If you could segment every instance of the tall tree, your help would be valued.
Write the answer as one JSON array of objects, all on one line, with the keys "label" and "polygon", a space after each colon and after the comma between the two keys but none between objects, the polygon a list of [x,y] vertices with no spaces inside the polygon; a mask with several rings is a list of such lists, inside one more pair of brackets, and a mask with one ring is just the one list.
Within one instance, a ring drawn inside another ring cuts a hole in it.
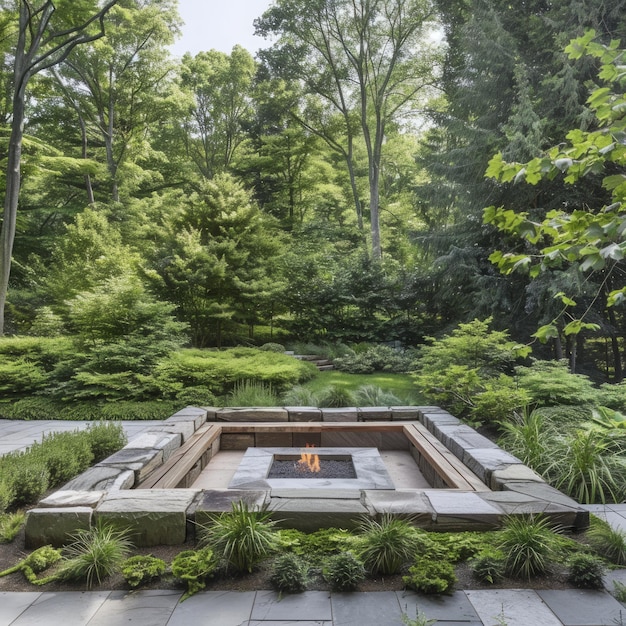
[{"label": "tall tree", "polygon": [[33,76],[60,63],[78,46],[103,37],[105,33],[104,18],[118,0],[109,0],[101,9],[94,0],[64,1],[58,2],[58,7],[50,0],[36,3],[29,0],[18,0],[17,7],[15,2],[3,2],[5,10],[16,10],[17,24],[17,33],[14,51],[11,129],[6,168],[6,184],[2,228],[0,235],[0,336],[4,335],[5,309],[15,235],[21,176],[21,161],[26,95],[29,82]]},{"label": "tall tree", "polygon": [[360,214],[360,201],[354,173],[354,141],[358,138],[365,143],[368,161],[369,199],[372,257],[381,258],[379,210],[379,192],[382,150],[390,124],[408,113],[409,108],[415,114],[418,98],[427,95],[434,79],[433,70],[436,65],[433,40],[429,37],[435,12],[429,0],[279,0],[256,22],[257,30],[262,35],[276,37],[276,43],[268,50],[261,52],[261,57],[278,75],[302,81],[309,92],[319,96],[321,105],[317,112],[313,109],[303,123],[343,155],[350,173],[356,210]]},{"label": "tall tree", "polygon": [[181,87],[191,93],[193,100],[189,119],[186,125],[186,140],[188,153],[202,175],[210,179],[217,173],[225,171],[230,164],[236,149],[245,137],[244,128],[252,113],[251,90],[256,67],[253,57],[242,46],[236,45],[230,55],[214,50],[198,53],[194,58],[187,54],[183,57],[181,69]]}]

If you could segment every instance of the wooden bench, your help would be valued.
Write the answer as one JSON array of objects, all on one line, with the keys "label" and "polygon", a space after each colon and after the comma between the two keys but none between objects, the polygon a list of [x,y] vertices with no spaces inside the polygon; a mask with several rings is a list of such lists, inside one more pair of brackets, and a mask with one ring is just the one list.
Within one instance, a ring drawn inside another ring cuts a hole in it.
[{"label": "wooden bench", "polygon": [[222,425],[206,423],[202,426],[159,467],[149,474],[147,478],[138,485],[137,489],[161,488],[165,489],[177,487],[184,479],[197,462],[221,434]]},{"label": "wooden bench", "polygon": [[403,424],[404,434],[449,488],[476,491],[489,491],[489,488],[442,443],[421,423]]}]

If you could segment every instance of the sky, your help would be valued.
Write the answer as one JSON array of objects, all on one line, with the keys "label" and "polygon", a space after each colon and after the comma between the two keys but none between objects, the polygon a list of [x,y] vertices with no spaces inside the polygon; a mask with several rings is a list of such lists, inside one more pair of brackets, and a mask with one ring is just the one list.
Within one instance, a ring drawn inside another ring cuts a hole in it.
[{"label": "sky", "polygon": [[215,49],[229,54],[235,44],[240,44],[253,54],[260,48],[268,46],[269,42],[253,35],[254,31],[253,20],[261,16],[271,3],[271,0],[179,0],[179,12],[185,24],[182,28],[182,36],[171,49],[175,56],[182,56],[186,51],[196,55],[199,51]]}]

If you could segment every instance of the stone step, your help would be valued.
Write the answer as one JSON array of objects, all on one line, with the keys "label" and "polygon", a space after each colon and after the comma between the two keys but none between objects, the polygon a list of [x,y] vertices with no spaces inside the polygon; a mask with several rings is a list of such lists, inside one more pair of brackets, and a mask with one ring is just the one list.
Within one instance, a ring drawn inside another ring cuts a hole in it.
[{"label": "stone step", "polygon": [[334,365],[332,364],[329,364],[325,365],[317,365],[317,369],[320,371],[327,371],[334,370]]}]

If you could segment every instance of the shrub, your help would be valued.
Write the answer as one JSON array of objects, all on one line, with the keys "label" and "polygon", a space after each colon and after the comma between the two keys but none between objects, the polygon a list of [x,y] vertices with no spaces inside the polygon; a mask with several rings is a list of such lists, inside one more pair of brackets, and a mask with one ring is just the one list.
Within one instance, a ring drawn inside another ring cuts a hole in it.
[{"label": "shrub", "polygon": [[44,386],[48,379],[47,375],[41,367],[34,363],[23,358],[0,361],[0,394],[5,397],[11,395],[22,395],[31,393]]},{"label": "shrub", "polygon": [[278,557],[273,564],[270,578],[270,582],[273,588],[279,592],[296,593],[301,593],[306,589],[308,578],[309,568],[306,562],[299,556],[290,552],[288,552]]},{"label": "shrub", "polygon": [[404,585],[408,588],[426,594],[441,593],[445,593],[453,587],[457,580],[453,564],[447,561],[433,559],[428,556],[421,556],[416,559],[414,564],[409,569],[409,573],[402,578]]},{"label": "shrub", "polygon": [[17,512],[5,514],[0,514],[0,543],[10,543],[17,535],[25,519],[25,514],[22,510]]},{"label": "shrub", "polygon": [[361,351],[351,351],[339,357],[334,358],[333,363],[338,370],[344,371],[357,374],[367,374],[377,372],[407,373],[415,368],[415,354],[395,349],[385,345],[372,345]]},{"label": "shrub", "polygon": [[127,437],[121,424],[117,423],[106,422],[104,423],[91,424],[85,432],[85,435],[96,463],[106,458],[124,447],[127,442]]},{"label": "shrub", "polygon": [[361,546],[359,555],[368,571],[375,575],[391,575],[397,573],[403,565],[412,559],[419,545],[416,529],[408,521],[386,514],[381,517],[380,521],[370,518],[365,518],[360,525],[362,536]]},{"label": "shrub", "polygon": [[48,488],[50,479],[49,472],[44,461],[25,453],[9,453],[0,459],[0,466],[13,495],[11,506],[22,506],[38,501]]},{"label": "shrub", "polygon": [[355,406],[355,400],[353,394],[347,389],[333,385],[331,385],[321,390],[317,395],[318,403],[318,407],[331,408],[337,408]]},{"label": "shrub", "polygon": [[296,385],[283,394],[282,400],[283,406],[317,406],[318,401],[314,393],[307,387]]},{"label": "shrub", "polygon": [[524,463],[541,474],[545,472],[550,464],[551,452],[557,432],[555,428],[544,418],[544,414],[537,410],[530,410],[527,406],[523,411],[516,413],[510,421],[504,421],[499,424],[503,434],[498,442],[503,448],[517,457]]},{"label": "shrub", "polygon": [[182,406],[214,406],[217,404],[217,400],[215,396],[207,387],[199,386],[195,386],[184,389],[176,394],[176,399]]},{"label": "shrub", "polygon": [[357,406],[396,406],[402,404],[401,400],[392,393],[383,391],[380,387],[373,385],[364,385],[359,387],[354,394],[354,401]]},{"label": "shrub", "polygon": [[59,432],[44,436],[41,443],[34,444],[30,449],[29,458],[40,459],[45,465],[48,471],[50,487],[55,487],[67,481],[87,469],[93,461],[93,455],[90,444],[84,433],[75,432]]},{"label": "shrub", "polygon": [[496,546],[503,552],[506,571],[509,575],[529,580],[534,576],[546,573],[554,560],[557,543],[554,532],[550,527],[548,518],[540,516],[531,515],[516,517],[512,516],[507,518],[503,529],[497,535]]},{"label": "shrub", "polygon": [[250,510],[247,503],[241,501],[232,504],[232,511],[212,516],[209,525],[201,527],[200,532],[201,545],[209,545],[218,557],[224,560],[227,570],[232,569],[237,573],[250,572],[257,563],[271,554],[277,545],[277,538],[274,528],[275,523],[270,518],[270,514],[264,511]]},{"label": "shrub", "polygon": [[217,561],[211,548],[209,546],[196,550],[188,550],[178,553],[171,563],[171,569],[174,577],[183,581],[187,584],[187,589],[181,600],[182,601],[199,591],[205,588],[207,579],[212,577],[217,565]]},{"label": "shrub", "polygon": [[572,583],[575,587],[593,589],[603,589],[603,576],[605,569],[604,565],[601,559],[593,555],[584,553],[579,553],[570,557],[568,564],[568,581]]},{"label": "shrub", "polygon": [[294,529],[281,529],[277,531],[278,540],[282,550],[288,550],[306,558],[313,565],[323,565],[330,556],[348,551],[358,543],[358,538],[347,530],[330,527],[318,530],[312,533],[307,533]]},{"label": "shrub", "polygon": [[474,576],[483,583],[493,584],[499,582],[504,577],[505,571],[505,561],[503,553],[499,551],[490,550],[482,553],[470,561],[470,568]]},{"label": "shrub", "polygon": [[66,548],[66,558],[55,577],[62,580],[85,580],[87,589],[91,589],[95,581],[99,584],[107,577],[119,569],[133,546],[123,530],[115,530],[112,526],[105,524],[99,524],[88,529],[81,529],[72,535],[72,541]]},{"label": "shrub", "polygon": [[473,419],[478,422],[499,422],[508,418],[528,404],[531,395],[524,389],[520,389],[512,377],[502,374],[496,378],[485,381],[483,385],[483,390],[475,394],[472,399],[473,405],[470,412]]},{"label": "shrub", "polygon": [[275,352],[279,353],[283,353],[286,351],[284,345],[277,343],[269,342],[262,345],[259,349],[265,351]]},{"label": "shrub", "polygon": [[12,567],[0,572],[0,577],[5,576],[18,571],[22,571],[27,580],[34,584],[45,584],[54,578],[37,579],[37,574],[47,569],[62,559],[61,549],[56,549],[49,545],[45,545],[37,549],[31,553]]},{"label": "shrub", "polygon": [[7,477],[0,481],[0,514],[4,513],[10,506],[14,499],[14,495],[12,487]]},{"label": "shrub", "polygon": [[591,526],[586,535],[592,548],[601,556],[616,565],[622,566],[626,565],[626,532],[612,527],[608,524],[600,520],[593,518]]},{"label": "shrub", "polygon": [[587,504],[610,501],[619,502],[625,493],[626,477],[626,463],[622,457],[613,453],[610,440],[605,433],[593,430],[578,430],[554,440],[551,456],[553,460],[546,471],[553,485],[581,503]]},{"label": "shrub", "polygon": [[226,395],[238,381],[252,380],[272,385],[276,392],[280,392],[298,383],[308,380],[317,374],[317,370],[312,363],[299,360],[287,355],[249,348],[235,348],[221,351],[193,349],[181,350],[173,353],[163,360],[156,370],[156,384],[165,392],[171,394],[188,387],[204,386],[217,396]]},{"label": "shrub", "polygon": [[534,360],[530,367],[522,366],[515,369],[518,385],[529,393],[533,404],[540,406],[571,405],[577,406],[597,403],[598,393],[589,378],[583,375],[570,373],[566,361],[546,361]]},{"label": "shrub", "polygon": [[134,588],[160,577],[166,571],[166,564],[163,560],[152,555],[135,555],[125,560],[121,565],[121,572],[128,585]]},{"label": "shrub", "polygon": [[234,389],[229,394],[226,402],[226,406],[254,407],[274,406],[278,406],[278,397],[274,392],[271,385],[267,385],[261,382],[248,380],[236,382]]},{"label": "shrub", "polygon": [[324,579],[330,586],[332,590],[341,592],[356,590],[359,584],[365,577],[365,568],[363,562],[351,552],[345,552],[331,556],[322,569],[322,574]]}]

